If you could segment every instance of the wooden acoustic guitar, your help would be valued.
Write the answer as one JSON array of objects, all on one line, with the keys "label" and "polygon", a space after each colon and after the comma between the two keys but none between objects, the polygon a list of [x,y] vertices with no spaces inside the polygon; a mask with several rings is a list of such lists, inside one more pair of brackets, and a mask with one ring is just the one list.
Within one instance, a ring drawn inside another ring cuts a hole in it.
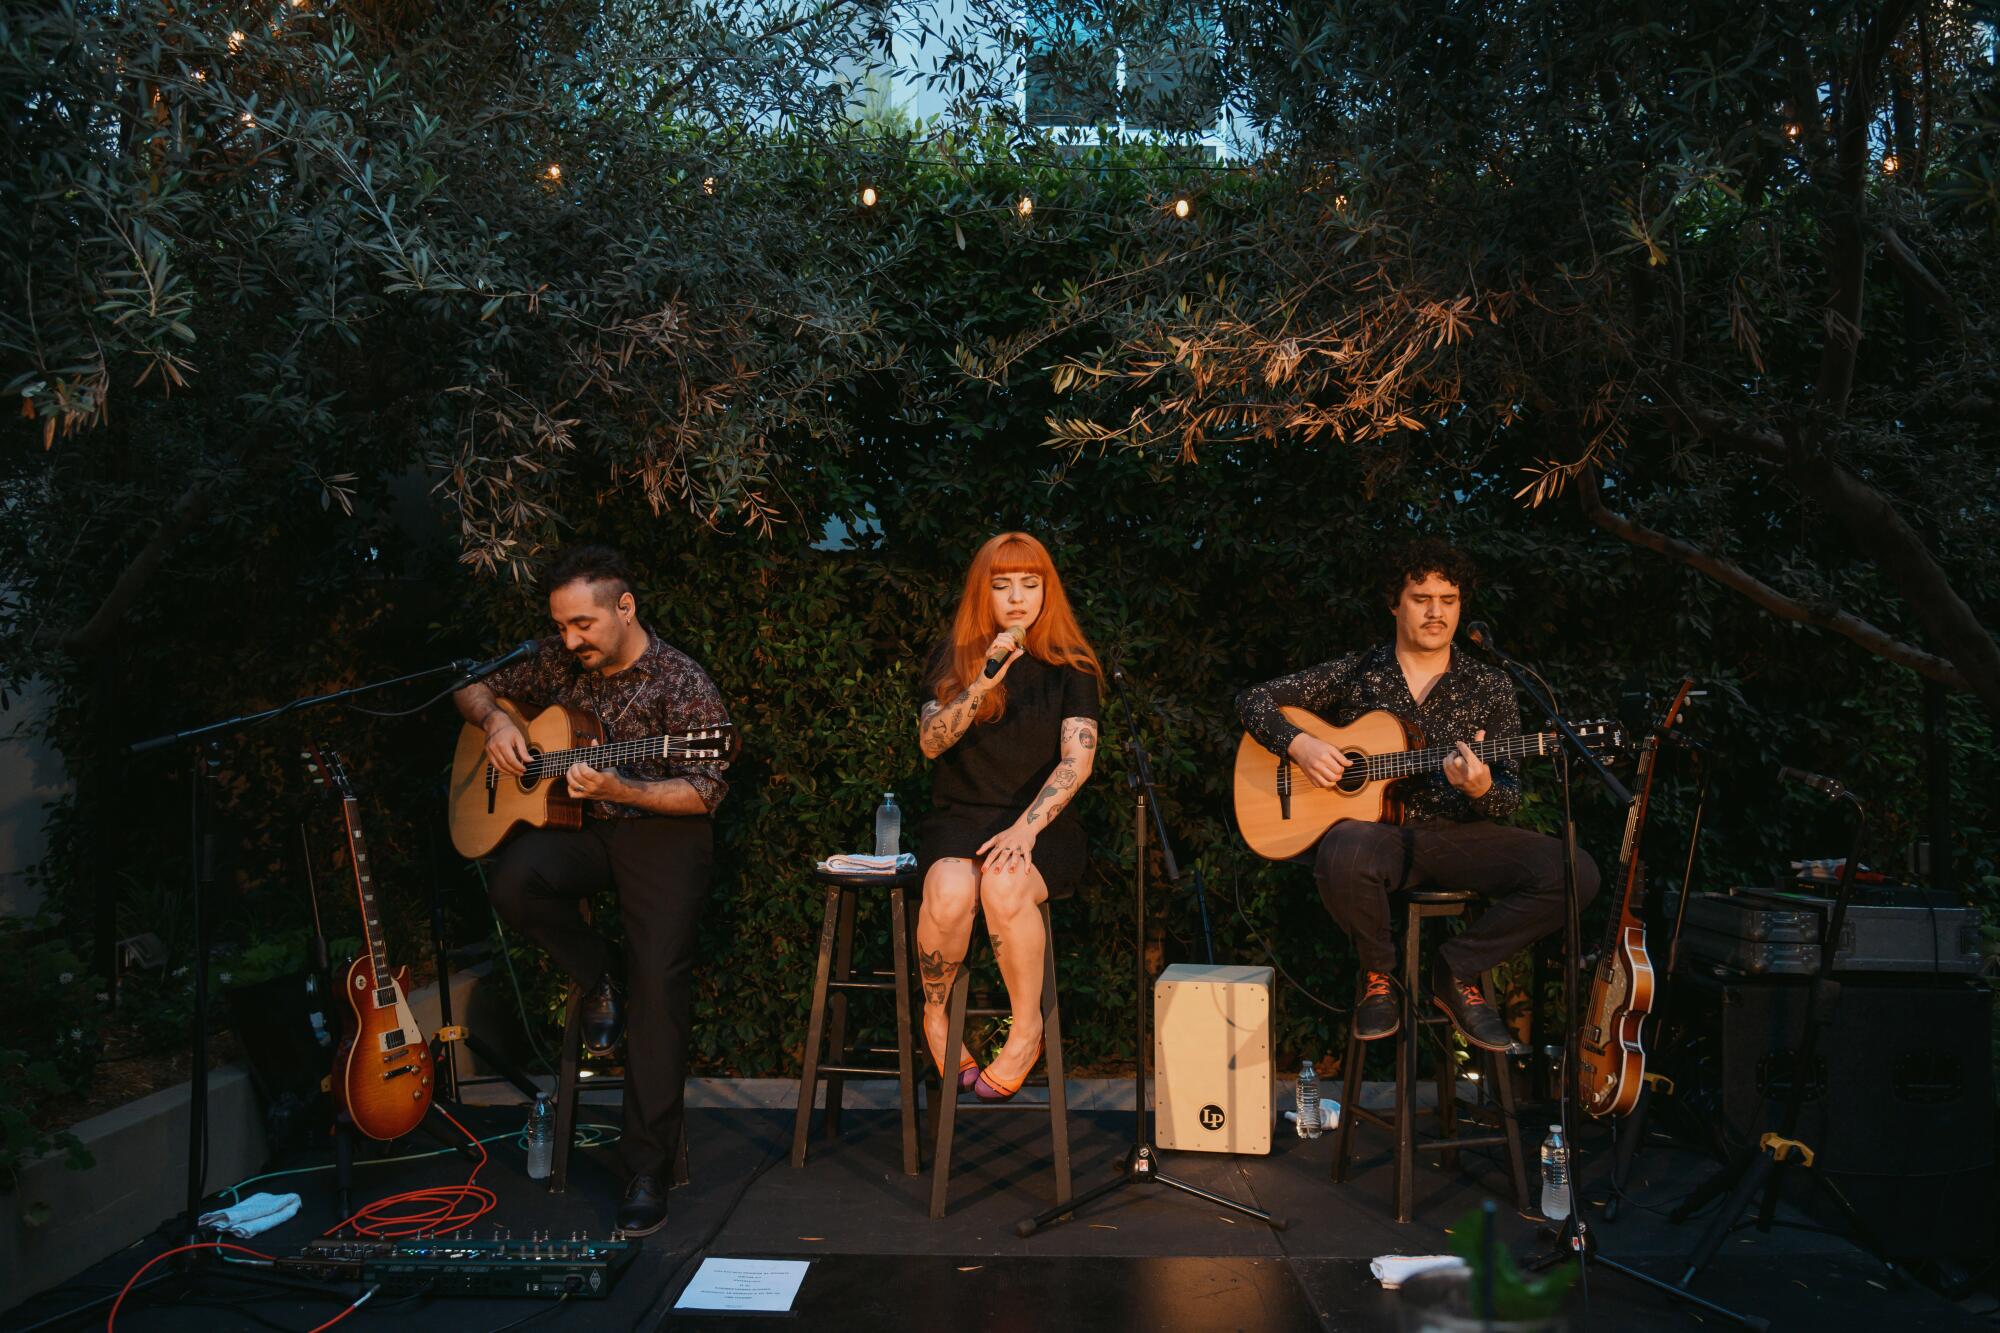
[{"label": "wooden acoustic guitar", "polygon": [[[1234,774],[1234,808],[1239,832],[1252,850],[1271,860],[1289,859],[1313,848],[1331,826],[1349,820],[1399,822],[1402,813],[1392,785],[1401,779],[1440,769],[1456,746],[1425,748],[1418,730],[1387,711],[1366,712],[1346,726],[1335,726],[1306,709],[1285,706],[1280,713],[1296,727],[1337,747],[1351,762],[1335,788],[1320,788],[1287,756],[1276,756],[1246,732],[1239,741]],[[1471,750],[1485,762],[1554,755],[1560,747],[1560,733],[1550,731],[1470,743]],[[1623,742],[1622,728],[1615,722],[1595,720],[1571,724],[1582,740],[1594,750],[1619,748]]]},{"label": "wooden acoustic guitar", "polygon": [[406,999],[411,981],[407,967],[392,969],[376,903],[376,885],[360,822],[358,800],[338,754],[318,745],[306,755],[315,783],[329,786],[340,797],[347,844],[362,921],[366,952],[348,965],[342,988],[347,1004],[347,1032],[336,1051],[331,1086],[336,1103],[361,1133],[378,1140],[394,1140],[414,1130],[428,1113],[435,1092],[432,1054]]},{"label": "wooden acoustic guitar", "polygon": [[601,770],[651,760],[726,760],[733,756],[733,729],[726,724],[680,734],[666,734],[602,744],[602,732],[591,714],[562,705],[549,706],[530,721],[510,699],[496,702],[524,733],[533,758],[525,774],[517,778],[501,773],[486,756],[486,733],[471,722],[462,729],[455,751],[448,792],[448,818],[453,845],[468,859],[488,855],[516,832],[528,828],[580,828],[585,803],[570,793],[564,774],[579,760]]},{"label": "wooden acoustic guitar", "polygon": [[1593,972],[1580,1040],[1579,1081],[1582,1103],[1589,1114],[1597,1118],[1628,1114],[1636,1105],[1643,1086],[1646,1054],[1643,1044],[1644,1020],[1653,1008],[1657,981],[1650,959],[1641,913],[1644,901],[1644,865],[1640,854],[1662,738],[1676,726],[1695,681],[1683,678],[1659,726],[1641,743],[1635,798],[1629,807],[1619,858],[1619,888]]}]

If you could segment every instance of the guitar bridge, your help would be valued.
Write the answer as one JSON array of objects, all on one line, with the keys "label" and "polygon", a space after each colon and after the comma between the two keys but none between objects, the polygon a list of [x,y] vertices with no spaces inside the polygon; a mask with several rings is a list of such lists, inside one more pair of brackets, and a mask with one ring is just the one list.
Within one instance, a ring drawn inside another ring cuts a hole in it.
[{"label": "guitar bridge", "polygon": [[1291,818],[1290,798],[1291,794],[1291,764],[1288,758],[1279,758],[1277,768],[1276,788],[1279,800],[1281,819],[1287,820]]}]

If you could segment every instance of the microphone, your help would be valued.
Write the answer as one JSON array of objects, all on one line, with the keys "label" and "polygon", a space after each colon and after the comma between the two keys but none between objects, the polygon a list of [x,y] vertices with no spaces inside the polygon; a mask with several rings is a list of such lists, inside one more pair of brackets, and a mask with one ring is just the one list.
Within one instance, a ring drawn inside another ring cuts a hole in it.
[{"label": "microphone", "polygon": [[1014,640],[1015,648],[997,648],[990,652],[985,661],[983,674],[986,679],[994,679],[1015,650],[1024,645],[1024,632],[1017,627],[1009,625],[1004,632]]},{"label": "microphone", "polygon": [[1495,653],[1500,651],[1489,627],[1483,621],[1473,620],[1467,626],[1467,636],[1470,642],[1479,647]]},{"label": "microphone", "polygon": [[526,640],[518,644],[506,653],[489,661],[468,666],[461,679],[466,683],[471,683],[513,664],[538,653],[541,644],[535,640]]},{"label": "microphone", "polygon": [[1797,782],[1818,791],[1830,799],[1838,799],[1847,794],[1846,789],[1839,781],[1827,776],[1782,765],[1777,772],[1781,781]]}]

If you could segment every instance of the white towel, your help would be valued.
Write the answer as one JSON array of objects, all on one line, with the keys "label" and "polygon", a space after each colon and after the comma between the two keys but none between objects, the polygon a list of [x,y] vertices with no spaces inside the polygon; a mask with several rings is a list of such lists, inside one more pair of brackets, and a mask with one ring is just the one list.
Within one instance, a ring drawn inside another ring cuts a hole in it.
[{"label": "white towel", "polygon": [[829,873],[855,875],[879,874],[886,875],[915,868],[917,861],[913,853],[903,853],[897,856],[865,854],[838,854],[818,863],[818,868]]},{"label": "white towel", "polygon": [[1426,1272],[1462,1269],[1468,1267],[1460,1257],[1447,1255],[1406,1256],[1390,1255],[1371,1259],[1370,1270],[1385,1290],[1394,1290],[1418,1275]]},{"label": "white towel", "polygon": [[215,1229],[222,1234],[243,1238],[253,1237],[288,1220],[301,1209],[301,1197],[295,1193],[281,1194],[259,1193],[242,1200],[229,1208],[202,1214],[199,1219],[199,1226]]}]

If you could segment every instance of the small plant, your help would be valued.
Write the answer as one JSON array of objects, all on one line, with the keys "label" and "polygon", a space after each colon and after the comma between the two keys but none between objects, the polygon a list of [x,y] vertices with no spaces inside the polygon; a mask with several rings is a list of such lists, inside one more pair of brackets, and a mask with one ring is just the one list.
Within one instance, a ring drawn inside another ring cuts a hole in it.
[{"label": "small plant", "polygon": [[1563,1312],[1580,1267],[1573,1259],[1535,1279],[1523,1273],[1494,1234],[1495,1205],[1490,1201],[1462,1216],[1452,1228],[1453,1249],[1472,1269],[1468,1292],[1474,1316],[1487,1321],[1531,1321],[1548,1319]]}]

